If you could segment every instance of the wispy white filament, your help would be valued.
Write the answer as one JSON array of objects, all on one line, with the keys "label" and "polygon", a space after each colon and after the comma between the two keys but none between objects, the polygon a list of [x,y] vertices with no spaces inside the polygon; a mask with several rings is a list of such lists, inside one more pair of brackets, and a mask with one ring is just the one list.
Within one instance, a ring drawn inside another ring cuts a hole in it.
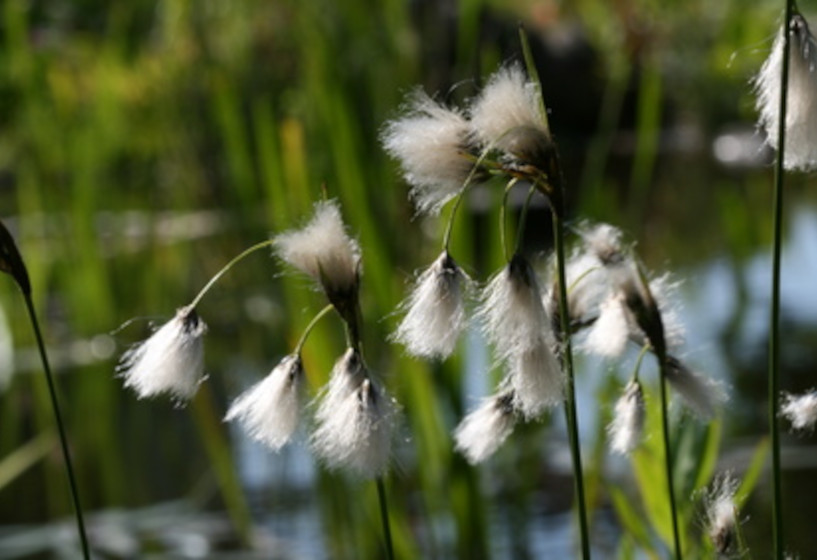
[{"label": "wispy white filament", "polygon": [[124,386],[133,388],[140,399],[166,393],[183,402],[192,398],[204,377],[204,357],[203,336],[207,329],[193,308],[184,307],[177,310],[175,317],[158,329],[147,339],[124,353],[117,368],[117,373],[124,378]]},{"label": "wispy white filament", "polygon": [[[811,170],[817,167],[817,46],[805,20],[800,14],[794,14],[790,26],[790,58],[788,84],[784,168],[792,170]],[[782,29],[774,42],[771,52],[755,79],[757,98],[756,104],[759,112],[759,125],[765,129],[768,144],[776,150],[778,146],[778,134],[784,39]]]},{"label": "wispy white filament", "polygon": [[467,140],[469,133],[469,124],[460,111],[448,108],[431,99],[423,92],[417,91],[409,98],[405,115],[387,124],[381,138],[387,153],[399,160],[406,180],[411,186],[410,194],[420,213],[435,213],[462,189],[474,164],[468,156]]},{"label": "wispy white filament", "polygon": [[513,430],[516,420],[513,410],[512,396],[506,393],[502,393],[483,400],[479,407],[467,415],[461,422],[454,433],[455,449],[464,455],[470,464],[478,464],[492,455],[504,442]]},{"label": "wispy white filament", "polygon": [[645,417],[645,404],[642,390],[640,384],[636,381],[630,381],[621,397],[617,400],[612,421],[608,427],[609,441],[610,448],[613,453],[628,455],[640,444],[642,436]]},{"label": "wispy white filament", "polygon": [[532,351],[540,344],[542,335],[550,329],[549,319],[544,307],[541,294],[535,274],[526,259],[516,254],[507,266],[494,276],[484,290],[478,316],[482,321],[485,334],[488,339],[496,348],[498,357],[503,360]]},{"label": "wispy white filament", "polygon": [[813,390],[802,395],[794,395],[788,394],[784,395],[783,402],[781,408],[781,414],[791,422],[792,426],[795,430],[813,430],[817,421],[817,391]]},{"label": "wispy white filament", "polygon": [[225,417],[225,421],[237,420],[246,431],[251,438],[264,444],[276,451],[288,443],[297,427],[300,414],[304,380],[302,365],[299,355],[289,355],[282,359],[269,375],[239,396],[231,405]]},{"label": "wispy white filament", "polygon": [[466,315],[463,297],[463,290],[468,281],[467,277],[447,252],[443,252],[433,264],[420,275],[410,296],[401,306],[406,313],[394,335],[394,339],[405,346],[409,353],[416,356],[435,358],[447,358],[453,351],[460,334],[466,323]]},{"label": "wispy white filament", "polygon": [[[601,264],[596,255],[588,252],[578,252],[569,259],[566,268],[566,280],[568,291],[568,305],[572,321],[580,321],[591,313],[605,298],[609,291],[609,284]],[[556,298],[551,296],[553,303],[558,306]]]},{"label": "wispy white filament", "polygon": [[333,200],[316,202],[314,216],[308,224],[301,229],[286,232],[277,236],[274,241],[274,247],[280,258],[321,283],[328,294],[335,293],[346,293],[355,289],[357,285],[360,265],[360,249],[358,243],[347,234],[341,215],[338,203]]},{"label": "wispy white filament", "polygon": [[601,263],[606,266],[621,263],[625,256],[625,249],[622,244],[622,233],[620,229],[609,224],[602,223],[594,225],[586,225],[581,232],[585,247],[587,248],[588,252],[596,256]]},{"label": "wispy white filament", "polygon": [[682,398],[685,404],[699,416],[705,419],[713,417],[718,406],[727,400],[727,394],[722,384],[691,370],[679,360],[668,356],[667,379],[671,386]]},{"label": "wispy white filament", "polygon": [[538,344],[529,350],[508,358],[507,363],[510,375],[509,380],[514,395],[513,406],[525,419],[529,420],[537,418],[548,408],[560,404],[563,400],[564,377],[560,365],[553,352],[551,342],[543,334]]},{"label": "wispy white filament", "polygon": [[666,273],[650,280],[649,289],[659,310],[663,326],[665,340],[668,348],[672,349],[682,346],[685,341],[685,328],[680,317],[680,298],[678,297],[679,283],[673,280],[670,274]]},{"label": "wispy white filament", "polygon": [[721,557],[728,557],[737,547],[737,506],[735,502],[735,495],[739,485],[737,480],[728,472],[715,478],[712,485],[704,499],[707,533],[717,554]]},{"label": "wispy white filament", "polygon": [[593,324],[583,345],[585,351],[607,358],[616,358],[621,356],[625,349],[629,339],[630,327],[627,316],[627,312],[621,294],[614,293],[600,304],[598,317]]},{"label": "wispy white filament", "polygon": [[381,475],[387,470],[391,451],[391,434],[397,408],[393,399],[369,376],[358,354],[352,349],[334,366],[329,386],[319,405],[316,415],[316,428],[311,438],[313,450],[331,468],[345,468],[361,476],[369,478]]},{"label": "wispy white filament", "polygon": [[481,143],[495,147],[501,150],[507,150],[520,140],[513,133],[517,130],[526,131],[535,131],[543,139],[549,139],[550,135],[541,111],[541,94],[536,83],[528,80],[520,66],[516,64],[499,69],[490,79],[488,83],[470,107],[470,119],[475,135]]}]

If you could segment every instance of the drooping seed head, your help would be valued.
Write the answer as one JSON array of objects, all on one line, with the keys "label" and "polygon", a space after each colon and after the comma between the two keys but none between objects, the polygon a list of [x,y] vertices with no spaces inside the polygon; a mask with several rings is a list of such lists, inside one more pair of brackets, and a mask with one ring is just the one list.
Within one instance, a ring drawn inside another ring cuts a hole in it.
[{"label": "drooping seed head", "polygon": [[147,339],[124,353],[117,367],[117,372],[124,380],[125,387],[133,388],[139,398],[148,398],[165,392],[182,402],[191,399],[204,378],[204,355],[203,336],[208,329],[193,307],[181,307],[174,317],[157,330]]}]

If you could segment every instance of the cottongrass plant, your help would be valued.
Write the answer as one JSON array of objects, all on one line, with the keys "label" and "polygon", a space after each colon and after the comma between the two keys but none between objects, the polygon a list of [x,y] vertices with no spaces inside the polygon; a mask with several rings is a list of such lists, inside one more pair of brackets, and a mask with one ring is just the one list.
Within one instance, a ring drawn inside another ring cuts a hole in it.
[{"label": "cottongrass plant", "polygon": [[[394,558],[383,477],[387,472],[391,456],[391,440],[399,406],[368,369],[363,358],[361,344],[361,314],[359,304],[361,253],[359,243],[348,234],[337,201],[329,200],[316,203],[313,217],[304,227],[279,234],[273,241],[274,250],[282,260],[316,281],[331,305],[318,314],[308,326],[293,355],[298,357],[312,327],[330,309],[334,309],[345,323],[348,348],[331,372],[329,381],[316,397],[315,428],[310,438],[313,451],[331,469],[344,469],[363,477],[376,479],[387,557]],[[226,419],[239,419],[250,434],[275,448],[286,442],[294,431],[298,415],[300,366],[296,367],[286,359],[270,374],[269,389],[262,384],[240,396]],[[286,430],[273,427],[271,417],[282,413],[284,408]],[[276,399],[279,405],[273,409],[271,401]]]},{"label": "cottongrass plant", "polygon": [[[564,196],[558,154],[549,129],[540,86],[524,32],[520,32],[528,74],[517,64],[505,65],[489,78],[485,87],[463,110],[447,108],[416,92],[409,98],[403,115],[386,124],[382,138],[385,149],[399,161],[410,187],[409,194],[420,213],[437,213],[448,200],[454,200],[443,241],[443,255],[419,279],[412,294],[400,308],[406,313],[394,337],[414,355],[443,358],[451,354],[463,324],[459,299],[446,302],[451,293],[461,293],[451,283],[462,276],[457,271],[442,277],[439,261],[450,258],[449,244],[454,218],[467,190],[475,183],[494,178],[507,182],[500,210],[500,237],[504,248],[505,210],[509,190],[519,183],[530,188],[517,232],[517,247],[508,257],[506,266],[495,274],[482,292],[477,317],[506,374],[496,390],[462,421],[454,433],[456,447],[472,463],[479,463],[494,453],[511,433],[517,419],[533,420],[555,405],[564,401],[574,471],[582,556],[589,559],[589,538],[575,403],[569,325],[556,319],[568,316],[565,281],[563,228]],[[518,247],[529,202],[536,191],[547,197],[552,212],[557,253],[559,314],[549,314],[535,274]],[[434,326],[429,331],[451,333],[438,342],[420,332],[420,317]],[[561,330],[557,333],[551,331],[554,324]]]},{"label": "cottongrass plant", "polygon": [[643,395],[637,379],[643,353],[648,350],[655,354],[659,364],[662,430],[668,497],[672,519],[674,554],[677,559],[682,557],[681,543],[678,524],[668,419],[667,382],[679,394],[687,405],[703,418],[710,418],[726,396],[718,384],[689,368],[668,352],[683,341],[682,327],[670,302],[672,284],[665,276],[650,280],[633,253],[632,247],[623,245],[621,231],[608,224],[585,226],[582,233],[588,257],[581,257],[589,264],[595,259],[603,274],[587,275],[578,279],[577,284],[593,282],[602,284],[596,291],[585,287],[585,292],[595,294],[600,301],[593,316],[593,307],[585,305],[578,308],[589,311],[590,318],[572,317],[571,322],[580,325],[589,325],[589,332],[582,349],[606,358],[616,358],[622,354],[629,340],[642,348],[633,378],[615,406],[613,422],[608,429],[611,451],[627,455],[638,446],[643,422]]},{"label": "cottongrass plant", "polygon": [[17,284],[25,301],[26,307],[35,337],[40,358],[46,379],[51,405],[57,427],[62,455],[65,465],[83,558],[87,560],[91,558],[77,482],[74,473],[65,425],[63,421],[56,389],[32,296],[32,290],[29,276],[21,254],[14,239],[2,221],[0,221],[0,270],[10,275]]},{"label": "cottongrass plant", "polygon": [[132,388],[140,399],[153,397],[167,393],[181,407],[194,397],[200,384],[206,379],[204,372],[204,336],[208,328],[197,312],[198,304],[219,280],[238,263],[251,254],[272,244],[272,240],[265,240],[246,249],[231,260],[209,280],[189,304],[179,308],[173,318],[166,322],[145,340],[136,344],[124,352],[116,368],[116,374],[124,380],[125,387]]},{"label": "cottongrass plant", "polygon": [[784,556],[781,467],[778,409],[779,392],[780,302],[784,171],[788,169],[812,169],[815,165],[817,150],[815,127],[817,123],[817,99],[815,95],[815,55],[814,42],[805,20],[796,9],[794,0],[785,0],[784,16],[778,37],[770,55],[755,81],[758,95],[759,124],[766,129],[769,143],[777,150],[775,167],[773,210],[772,272],[769,329],[768,402],[768,415],[772,452],[772,528],[774,547],[774,558],[781,560]]},{"label": "cottongrass plant", "polygon": [[313,217],[304,227],[286,232],[252,246],[234,258],[213,277],[189,304],[179,309],[174,317],[143,342],[125,352],[117,369],[128,387],[133,388],[141,399],[167,393],[180,403],[190,400],[205,377],[203,336],[207,328],[195,310],[203,297],[222,276],[246,256],[262,248],[272,246],[276,255],[284,262],[313,279],[330,302],[309,323],[293,351],[280,360],[268,375],[238,396],[229,407],[224,420],[237,422],[252,439],[276,452],[291,441],[307,408],[305,400],[305,376],[301,354],[308,337],[317,322],[334,309],[344,322],[349,349],[334,368],[327,386],[320,391],[316,400],[315,428],[310,439],[315,454],[331,469],[344,469],[362,477],[376,479],[387,557],[394,558],[383,477],[389,468],[393,427],[397,420],[399,406],[367,368],[361,350],[361,315],[359,304],[361,253],[359,243],[348,234],[337,201],[327,200],[315,204]]}]

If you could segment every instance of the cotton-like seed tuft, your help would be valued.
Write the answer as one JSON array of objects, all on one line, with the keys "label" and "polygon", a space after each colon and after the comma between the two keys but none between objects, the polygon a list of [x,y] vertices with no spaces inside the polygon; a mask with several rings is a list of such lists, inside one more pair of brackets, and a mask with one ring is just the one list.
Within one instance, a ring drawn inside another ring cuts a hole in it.
[{"label": "cotton-like seed tuft", "polygon": [[409,353],[416,356],[435,358],[447,358],[453,351],[460,335],[466,324],[466,316],[463,294],[469,279],[447,252],[443,252],[433,264],[420,275],[411,294],[401,307],[405,311],[405,315],[393,336],[394,340],[404,345]]},{"label": "cotton-like seed tuft", "polygon": [[495,275],[483,291],[481,305],[476,315],[481,319],[484,332],[489,341],[495,346],[499,359],[503,361],[517,355],[532,351],[540,344],[543,333],[549,332],[550,324],[543,302],[536,275],[527,260],[519,255],[515,255],[507,266]]},{"label": "cotton-like seed tuft", "polygon": [[520,65],[512,65],[500,69],[489,79],[488,83],[470,107],[470,120],[475,135],[480,143],[509,153],[524,160],[528,163],[539,163],[548,156],[553,147],[545,117],[541,112],[541,94],[537,84],[527,79]]},{"label": "cotton-like seed tuft", "polygon": [[713,418],[717,407],[728,400],[728,396],[722,384],[706,377],[699,373],[691,370],[677,358],[667,356],[667,380],[675,391],[679,393],[686,405],[699,416],[704,419]]},{"label": "cotton-like seed tuft", "polygon": [[275,251],[281,259],[321,283],[330,300],[335,304],[335,297],[340,297],[357,292],[361,257],[359,243],[348,235],[342,219],[338,203],[333,200],[316,202],[314,217],[303,228],[282,233],[275,238],[274,245]]},{"label": "cotton-like seed tuft", "polygon": [[331,468],[347,469],[365,478],[380,476],[387,470],[391,453],[391,436],[397,413],[397,405],[380,385],[370,378],[360,357],[356,351],[350,349],[334,368],[328,389],[321,399],[316,416],[316,427],[311,438],[312,446],[316,454]]},{"label": "cotton-like seed tuft", "polygon": [[480,463],[495,453],[512,432],[516,422],[513,405],[513,395],[506,392],[483,400],[479,407],[467,415],[456,428],[454,436],[456,450],[463,454],[470,464],[474,465]]},{"label": "cotton-like seed tuft", "polygon": [[585,246],[590,254],[594,254],[602,265],[607,266],[621,264],[625,259],[626,255],[624,246],[622,244],[622,233],[620,229],[609,224],[603,223],[591,226],[586,226],[581,233]]},{"label": "cotton-like seed tuft", "polygon": [[304,381],[304,374],[300,357],[296,355],[289,355],[282,359],[269,375],[237,397],[230,407],[225,417],[225,421],[238,421],[251,438],[264,444],[276,451],[288,443],[297,427],[300,414]]},{"label": "cotton-like seed tuft", "polygon": [[200,319],[194,308],[187,306],[177,310],[175,317],[156,330],[150,337],[124,353],[117,367],[117,372],[124,380],[125,387],[133,388],[140,399],[154,396],[163,393],[168,393],[180,402],[184,402],[192,398],[204,377],[204,353],[203,336],[207,330],[206,324]]},{"label": "cotton-like seed tuft", "polygon": [[582,347],[584,351],[607,358],[619,358],[625,350],[630,334],[630,325],[628,321],[626,308],[621,294],[614,293],[600,304],[598,317],[590,329]]},{"label": "cotton-like seed tuft", "polygon": [[[809,171],[817,168],[817,43],[810,32],[807,22],[800,14],[794,14],[789,26],[790,40],[790,58],[788,84],[784,165],[785,169]],[[757,96],[756,105],[759,112],[759,125],[765,130],[768,144],[774,149],[778,148],[778,134],[784,40],[782,29],[775,40],[771,52],[754,81]]]},{"label": "cotton-like seed tuft", "polygon": [[433,100],[420,90],[409,97],[405,115],[388,123],[382,133],[382,141],[386,151],[400,162],[405,179],[411,186],[410,195],[420,213],[434,214],[463,188],[470,176],[474,163],[474,157],[469,155],[471,149],[468,145],[469,124],[460,111],[448,108]]},{"label": "cotton-like seed tuft", "polygon": [[733,553],[738,552],[737,531],[738,527],[737,512],[737,506],[735,500],[735,495],[739,485],[737,480],[728,472],[715,478],[704,499],[706,522],[706,530],[714,549],[719,558],[730,558]]},{"label": "cotton-like seed tuft", "polygon": [[614,453],[622,455],[628,455],[637,448],[641,441],[646,413],[643,393],[640,383],[634,380],[629,382],[622,396],[617,400],[614,410],[613,419],[607,429],[609,437],[610,450]]},{"label": "cotton-like seed tuft", "polygon": [[784,396],[781,408],[781,414],[790,421],[794,430],[813,430],[817,422],[817,391],[812,390],[802,395],[796,395],[786,394]]},{"label": "cotton-like seed tuft", "polygon": [[507,366],[509,370],[509,380],[514,396],[514,407],[525,419],[530,420],[538,418],[545,410],[561,403],[564,397],[563,391],[565,380],[561,367],[552,349],[552,343],[543,334],[539,343],[531,349],[520,354],[511,356],[507,359]]}]

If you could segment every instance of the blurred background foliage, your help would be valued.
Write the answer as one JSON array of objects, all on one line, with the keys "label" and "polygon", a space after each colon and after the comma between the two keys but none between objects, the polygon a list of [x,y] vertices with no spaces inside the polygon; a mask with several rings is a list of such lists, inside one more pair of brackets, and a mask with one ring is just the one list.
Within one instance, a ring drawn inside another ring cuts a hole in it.
[{"label": "blurred background foliage", "polygon": [[[694,467],[711,473],[715,459],[742,472],[764,432],[764,332],[747,340],[741,329],[755,297],[745,267],[764,254],[769,237],[770,159],[755,128],[751,77],[767,54],[781,15],[781,2],[616,0],[535,1],[431,0],[124,1],[1,0],[0,13],[0,208],[26,259],[56,370],[93,540],[109,558],[134,557],[168,549],[190,556],[219,549],[262,550],[262,557],[378,558],[381,550],[373,487],[314,466],[302,442],[277,457],[266,453],[220,422],[228,400],[272,368],[323,303],[302,278],[282,277],[280,264],[259,253],[231,272],[199,307],[208,326],[208,381],[193,402],[180,410],[164,399],[139,403],[113,375],[118,354],[187,302],[228,259],[256,241],[301,223],[323,191],[341,200],[346,220],[364,248],[364,339],[369,360],[404,406],[405,420],[388,489],[399,557],[541,557],[543,550],[571,551],[570,473],[565,466],[564,430],[545,423],[523,426],[492,462],[474,470],[452,451],[450,431],[488,386],[489,361],[477,336],[468,337],[458,357],[444,364],[419,363],[386,340],[408,280],[437,254],[440,222],[414,218],[404,182],[377,142],[383,122],[397,115],[404,96],[417,85],[451,103],[463,102],[502,62],[518,58],[517,26],[521,22],[530,33],[553,128],[564,158],[573,219],[607,220],[624,228],[649,266],[692,275],[683,292],[708,303],[724,296],[693,279],[710,265],[726,269],[734,308],[721,330],[711,327],[704,344],[721,348],[726,358],[711,374],[732,384],[737,404],[723,420],[713,452],[710,427],[683,422],[699,433],[688,451],[713,463]],[[39,533],[71,513],[45,389],[22,304],[11,281],[0,283],[0,551],[8,557],[55,557],[71,543],[67,531]],[[619,384],[605,376],[583,403],[602,412],[582,416],[597,549],[601,555],[626,554],[635,545],[661,553],[660,528],[639,533],[616,502],[637,502],[632,471],[608,468],[601,435]],[[503,262],[495,233],[497,194],[478,190],[457,226],[454,253],[475,278],[484,279]],[[791,316],[783,387],[805,390],[814,371],[817,309],[813,300],[793,303],[811,310],[811,321]],[[311,388],[320,387],[344,345],[339,323],[322,323],[304,350]],[[751,518],[750,543],[762,558],[768,539],[762,490]],[[791,211],[815,206],[805,176],[789,180]],[[527,236],[532,251],[548,250],[544,213],[529,221]],[[816,547],[804,514],[791,533],[793,551]],[[804,470],[790,472],[788,488],[803,488]],[[689,512],[692,539],[701,526]]]}]

